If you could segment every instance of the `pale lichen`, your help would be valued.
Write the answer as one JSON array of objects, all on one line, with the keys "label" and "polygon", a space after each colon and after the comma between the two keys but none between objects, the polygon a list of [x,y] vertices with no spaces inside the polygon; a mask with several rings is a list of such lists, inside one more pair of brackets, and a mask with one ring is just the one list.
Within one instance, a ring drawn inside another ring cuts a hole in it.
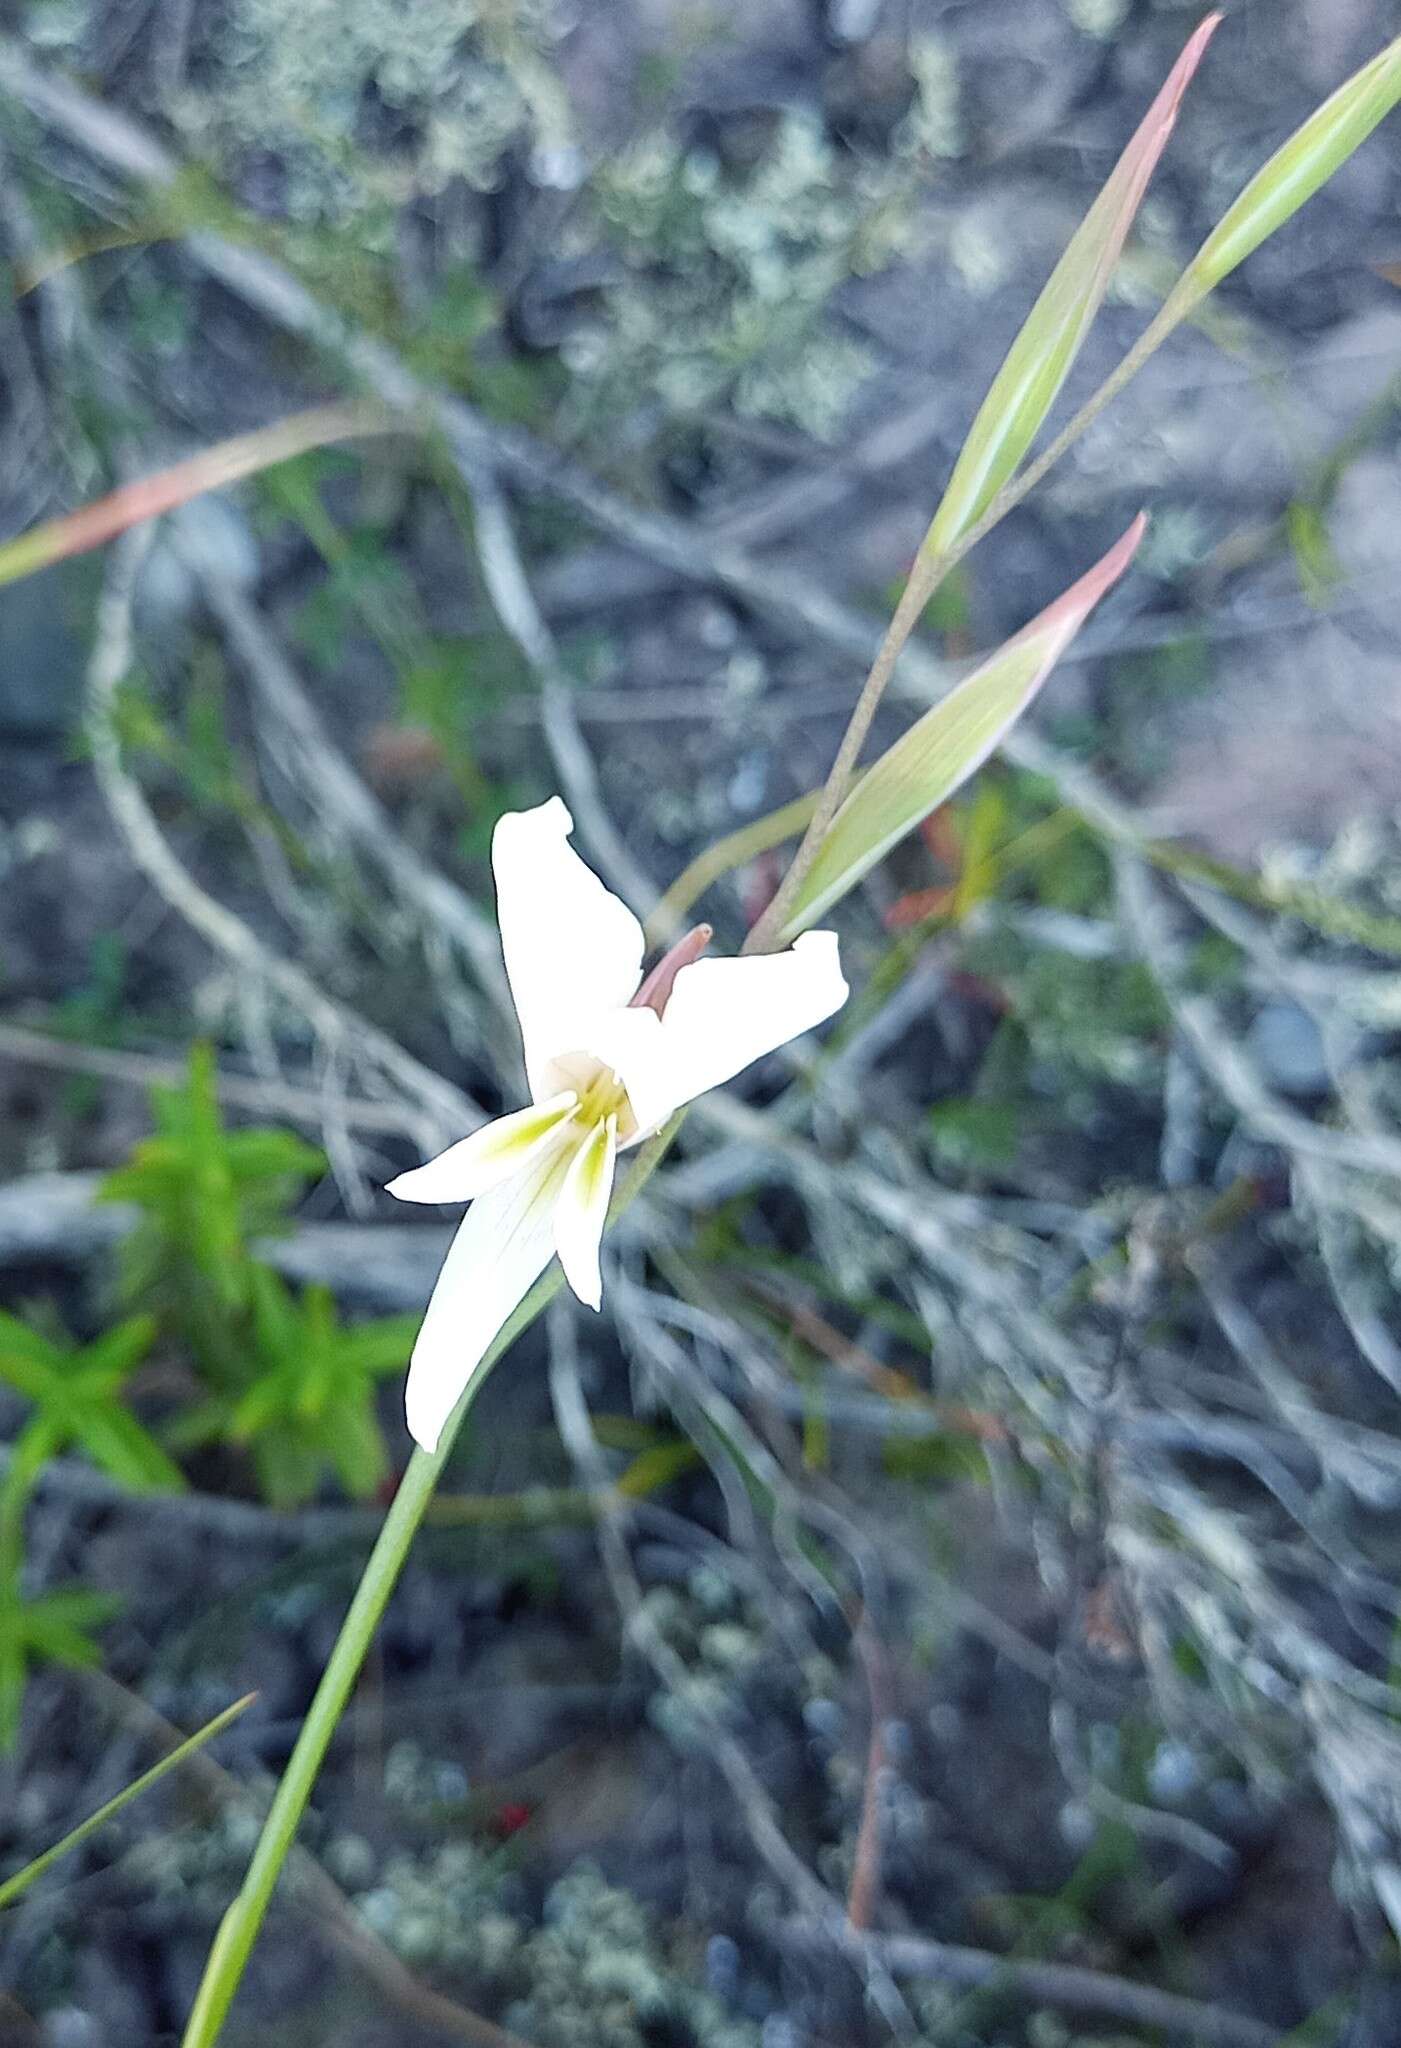
[{"label": "pale lichen", "polygon": [[717,406],[793,425],[821,439],[836,432],[874,363],[864,343],[833,325],[829,310],[839,288],[853,278],[871,275],[911,248],[917,238],[918,200],[934,159],[958,147],[956,74],[937,43],[919,43],[914,99],[887,154],[877,157],[841,147],[812,111],[791,110],[780,117],[759,160],[737,172],[709,148],[688,145],[668,131],[651,132],[601,167],[593,184],[596,226],[614,255],[615,267],[600,291],[598,313],[575,331],[568,360],[581,385],[574,404],[585,422],[649,393],[663,415],[695,417]]},{"label": "pale lichen", "polygon": [[403,11],[384,0],[307,0],[290,10],[275,0],[237,0],[219,37],[210,84],[182,95],[173,111],[231,173],[245,160],[277,161],[281,203],[293,218],[325,225],[440,191],[456,178],[485,191],[499,184],[507,150],[524,145],[540,182],[573,182],[580,162],[565,95],[549,58],[566,24],[554,0],[520,0],[508,10],[477,0],[416,0],[409,34]]},{"label": "pale lichen", "polygon": [[1065,0],[1067,14],[1076,27],[1086,34],[1101,40],[1111,40],[1128,17],[1128,0]]}]

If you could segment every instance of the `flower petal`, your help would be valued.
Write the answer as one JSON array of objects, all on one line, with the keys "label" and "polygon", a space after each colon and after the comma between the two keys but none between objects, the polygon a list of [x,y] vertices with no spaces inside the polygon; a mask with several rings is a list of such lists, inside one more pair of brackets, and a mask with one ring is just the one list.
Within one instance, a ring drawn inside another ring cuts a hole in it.
[{"label": "flower petal", "polygon": [[474,1202],[458,1230],[436,1284],[412,1354],[406,1390],[406,1414],[411,1435],[427,1451],[436,1449],[444,1425],[503,1325],[548,1264],[553,1252],[553,1211],[572,1155],[566,1140],[543,1149],[523,1173],[489,1190]]},{"label": "flower petal", "polygon": [[549,1143],[576,1111],[578,1098],[574,1091],[568,1091],[490,1122],[416,1169],[408,1170],[386,1185],[386,1191],[401,1200],[432,1204],[454,1204],[468,1201],[523,1170],[541,1147]]},{"label": "flower petal", "polygon": [[662,1021],[660,1070],[670,1101],[659,1111],[655,1095],[648,1105],[650,1118],[658,1121],[676,1107],[725,1082],[759,1058],[819,1024],[842,1006],[849,992],[840,968],[837,935],[821,931],[804,934],[789,951],[769,955],[701,960],[680,971]]},{"label": "flower petal", "polygon": [[532,1093],[538,1098],[551,1092],[547,1063],[555,1056],[577,1050],[590,1023],[604,1013],[626,1005],[638,987],[644,948],[642,929],[632,912],[604,886],[567,843],[574,824],[565,804],[557,797],[532,810],[505,814],[496,825],[492,844],[499,924],[507,974],[520,1023]]},{"label": "flower petal", "polygon": [[588,1070],[603,1066],[617,1076],[627,1090],[629,1112],[620,1116],[620,1135],[627,1146],[662,1120],[674,1104],[665,1064],[665,1050],[661,1020],[651,1008],[631,1007],[614,1011],[593,1021],[584,1031],[577,1051],[583,1058],[562,1060],[553,1070],[560,1081],[587,1083]]},{"label": "flower petal", "polygon": [[555,1246],[566,1277],[576,1296],[596,1311],[601,1305],[602,1286],[599,1257],[601,1240],[612,1191],[617,1145],[617,1117],[612,1115],[596,1126],[573,1156],[554,1213]]}]

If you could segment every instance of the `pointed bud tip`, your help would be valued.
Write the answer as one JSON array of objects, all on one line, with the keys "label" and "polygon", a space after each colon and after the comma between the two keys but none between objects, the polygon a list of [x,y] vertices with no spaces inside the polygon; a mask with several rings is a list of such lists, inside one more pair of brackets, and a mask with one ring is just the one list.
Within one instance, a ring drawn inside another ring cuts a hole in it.
[{"label": "pointed bud tip", "polygon": [[1185,89],[1199,65],[1206,50],[1225,18],[1223,10],[1215,10],[1204,19],[1185,45],[1174,71],[1174,77],[1180,77],[1180,85]]},{"label": "pointed bud tip", "polygon": [[1211,41],[1224,18],[1223,12],[1216,11],[1206,17],[1188,41],[1167,78],[1148,120],[1149,133],[1142,138],[1153,161],[1165,145],[1175,123],[1183,100]]},{"label": "pointed bud tip", "polygon": [[693,927],[681,938],[675,942],[644,979],[628,1007],[652,1009],[659,1017],[664,1017],[666,1007],[678,975],[703,955],[713,936],[713,927],[706,922]]},{"label": "pointed bud tip", "polygon": [[1103,583],[1106,587],[1120,576],[1136,555],[1149,526],[1149,515],[1146,510],[1141,510],[1118,540],[1090,574],[1092,578]]}]

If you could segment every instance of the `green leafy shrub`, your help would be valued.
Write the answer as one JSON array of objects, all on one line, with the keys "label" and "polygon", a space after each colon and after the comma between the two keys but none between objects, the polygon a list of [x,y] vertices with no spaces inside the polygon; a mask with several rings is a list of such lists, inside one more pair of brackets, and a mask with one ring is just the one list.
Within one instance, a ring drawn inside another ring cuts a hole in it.
[{"label": "green leafy shrub", "polygon": [[213,1055],[208,1045],[198,1045],[191,1051],[189,1075],[183,1087],[158,1086],[151,1091],[156,1134],[138,1144],[129,1163],[106,1177],[102,1199],[136,1205],[139,1222],[122,1248],[119,1281],[122,1304],[142,1307],[155,1316],[162,1329],[187,1343],[200,1374],[218,1386],[238,1387],[247,1379],[247,1323],[253,1309],[254,1241],[285,1231],[289,1206],[324,1165],[323,1154],[291,1134],[270,1128],[226,1129],[218,1102]]},{"label": "green leafy shrub", "polygon": [[28,1674],[35,1663],[49,1662],[72,1668],[90,1668],[101,1663],[101,1652],[91,1633],[118,1612],[121,1603],[113,1596],[74,1586],[30,1599],[21,1592],[19,1558],[8,1556],[0,1566],[0,1754],[8,1754],[14,1747]]},{"label": "green leafy shrub", "polygon": [[122,1398],[127,1382],[148,1353],[156,1334],[155,1319],[144,1315],[125,1320],[83,1347],[52,1339],[8,1314],[0,1314],[0,1377],[34,1407],[33,1413],[11,1454],[17,1461],[38,1467],[51,1456],[76,1447],[125,1489],[136,1493],[179,1490],[185,1484],[179,1470],[152,1435],[139,1423]]},{"label": "green leafy shrub", "polygon": [[184,1447],[215,1440],[248,1448],[261,1494],[273,1507],[292,1508],[312,1498],[329,1470],[352,1498],[367,1499],[381,1486],[388,1472],[388,1457],[374,1407],[378,1379],[403,1371],[420,1319],[415,1315],[388,1317],[345,1329],[328,1288],[313,1285],[297,1298],[271,1269],[254,1264],[251,1269],[252,1382],[240,1393],[218,1393],[190,1408],[172,1434]]},{"label": "green leafy shrub", "polygon": [[346,1329],[326,1288],[313,1286],[296,1294],[256,1252],[256,1244],[286,1230],[290,1206],[324,1163],[322,1154],[292,1134],[269,1128],[227,1129],[220,1109],[211,1050],[198,1044],[184,1085],[153,1090],[156,1134],[138,1144],[129,1163],[104,1181],[103,1198],[136,1205],[140,1217],[121,1257],[120,1292],[124,1306],[142,1309],[148,1344],[157,1329],[185,1350],[201,1384],[193,1400],[165,1431],[168,1444],[183,1451],[218,1443],[248,1454],[259,1490],[272,1507],[304,1505],[330,1476],[354,1499],[372,1498],[388,1472],[388,1456],[374,1408],[378,1378],[402,1369],[412,1347],[417,1317],[395,1315]]}]

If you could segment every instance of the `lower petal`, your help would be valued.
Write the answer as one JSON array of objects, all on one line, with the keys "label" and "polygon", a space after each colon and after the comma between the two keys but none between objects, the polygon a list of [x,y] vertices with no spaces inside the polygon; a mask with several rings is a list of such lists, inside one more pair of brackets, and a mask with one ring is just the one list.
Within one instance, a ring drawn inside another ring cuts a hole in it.
[{"label": "lower petal", "polygon": [[600,1246],[612,1192],[617,1145],[617,1116],[610,1116],[595,1126],[573,1157],[554,1210],[555,1246],[568,1282],[578,1298],[596,1311],[601,1303]]},{"label": "lower petal", "polygon": [[535,1158],[523,1173],[488,1190],[474,1202],[458,1230],[437,1281],[412,1354],[406,1391],[406,1413],[411,1435],[427,1451],[435,1450],[444,1426],[504,1324],[549,1262],[554,1249],[553,1212],[571,1160],[567,1145],[557,1143]]}]

